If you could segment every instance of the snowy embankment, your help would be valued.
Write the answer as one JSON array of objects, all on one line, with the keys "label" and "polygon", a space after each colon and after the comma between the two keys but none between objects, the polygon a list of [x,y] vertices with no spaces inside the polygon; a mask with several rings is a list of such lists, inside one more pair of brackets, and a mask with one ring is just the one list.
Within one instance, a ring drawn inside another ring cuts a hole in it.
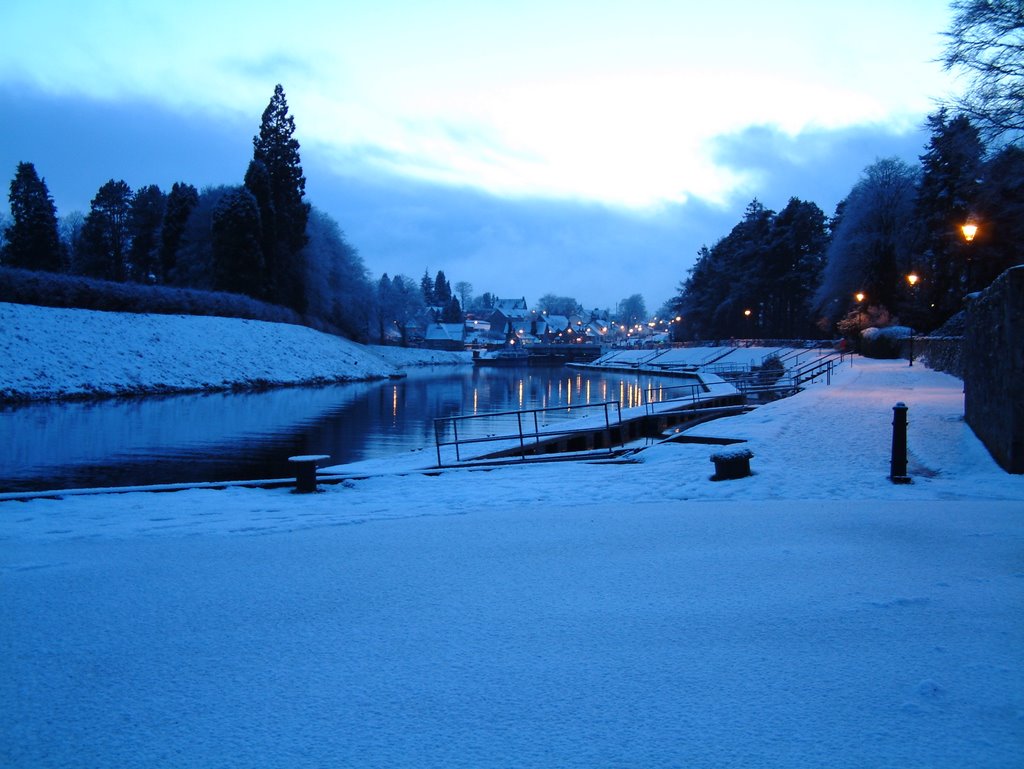
[{"label": "snowy embankment", "polygon": [[0,401],[19,401],[210,390],[243,389],[375,379],[396,375],[407,366],[467,361],[463,354],[363,346],[350,341],[301,326],[231,318],[102,312],[0,303]]}]

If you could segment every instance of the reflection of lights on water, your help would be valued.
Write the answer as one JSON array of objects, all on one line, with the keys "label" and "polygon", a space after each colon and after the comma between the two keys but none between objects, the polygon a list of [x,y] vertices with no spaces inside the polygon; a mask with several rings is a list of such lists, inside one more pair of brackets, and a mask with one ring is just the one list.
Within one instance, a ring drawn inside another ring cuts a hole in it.
[{"label": "reflection of lights on water", "polygon": [[478,414],[478,409],[479,393],[478,388],[473,388],[473,406],[472,410],[473,414]]},{"label": "reflection of lights on water", "polygon": [[398,391],[397,386],[393,386],[392,411],[392,416],[397,419],[398,403]]},{"label": "reflection of lights on water", "polygon": [[524,380],[520,379],[518,383],[518,388],[519,406],[522,407],[524,403]]},{"label": "reflection of lights on water", "polygon": [[588,379],[586,383],[586,388],[585,403],[590,405],[591,401],[591,381]]}]

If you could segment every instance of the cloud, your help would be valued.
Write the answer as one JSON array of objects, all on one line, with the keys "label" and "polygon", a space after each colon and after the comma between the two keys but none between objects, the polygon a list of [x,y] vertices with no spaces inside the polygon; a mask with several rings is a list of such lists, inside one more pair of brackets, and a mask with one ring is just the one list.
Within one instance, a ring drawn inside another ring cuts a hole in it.
[{"label": "cloud", "polygon": [[45,180],[61,215],[76,210],[88,211],[89,202],[101,185],[111,178],[125,180],[134,189],[153,183],[166,190],[176,181],[186,181],[200,188],[210,185],[241,183],[252,152],[251,138],[259,131],[259,114],[246,121],[201,113],[181,113],[144,100],[113,102],[74,96],[55,96],[26,87],[0,86],[0,99],[7,105],[5,119],[0,122],[0,174],[13,173],[18,162],[32,162]]},{"label": "cloud", "polygon": [[716,139],[712,144],[714,162],[741,174],[745,181],[734,193],[733,199],[758,197],[766,206],[778,210],[793,196],[816,202],[827,214],[831,214],[837,203],[847,195],[863,169],[879,158],[894,156],[915,165],[929,138],[922,126],[904,130],[882,125],[862,125],[829,130],[809,129],[792,135],[772,126],[758,125]]},{"label": "cloud", "polygon": [[[358,249],[372,275],[403,273],[416,280],[426,271],[444,270],[449,280],[473,282],[476,291],[526,297],[531,303],[545,293],[573,296],[587,307],[605,308],[634,293],[642,293],[651,311],[675,294],[702,245],[711,246],[738,222],[747,203],[754,197],[778,211],[792,195],[815,202],[829,215],[875,158],[894,155],[914,163],[927,138],[919,131],[900,133],[878,126],[804,131],[793,136],[771,126],[750,127],[713,140],[708,160],[744,182],[719,201],[694,196],[641,211],[579,199],[495,194],[467,184],[442,183],[425,175],[407,175],[407,158],[377,144],[345,149],[317,141],[304,141],[301,121],[299,135],[309,201],[338,221],[352,245]],[[0,88],[0,97],[8,107],[8,119],[0,123],[0,177],[12,178],[18,161],[31,161],[45,178],[61,214],[86,209],[99,187],[110,178],[124,179],[134,188],[153,183],[166,190],[177,180],[202,186],[240,183],[252,152],[251,137],[258,131],[259,110],[247,117],[176,112],[143,100],[113,102],[75,97],[59,97],[10,86]],[[487,148],[494,137],[460,126],[446,128],[445,139]]]}]

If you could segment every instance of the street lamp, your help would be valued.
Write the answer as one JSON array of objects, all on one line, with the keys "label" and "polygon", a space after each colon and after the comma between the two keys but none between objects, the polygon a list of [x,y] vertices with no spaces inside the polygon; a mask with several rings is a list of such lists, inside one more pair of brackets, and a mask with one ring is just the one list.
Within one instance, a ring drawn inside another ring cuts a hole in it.
[{"label": "street lamp", "polygon": [[[971,243],[974,239],[978,231],[978,227],[975,223],[968,221],[960,227],[965,240],[969,248]],[[973,264],[970,250],[967,251],[967,290],[971,292],[973,285]]]},{"label": "street lamp", "polygon": [[858,292],[854,294],[854,297],[858,303],[863,303],[866,297],[866,295],[862,292]]},{"label": "street lamp", "polygon": [[[917,296],[916,291],[916,285],[919,280],[919,276],[915,273],[912,272],[905,277],[910,286],[912,294],[912,305],[916,305],[916,300]],[[909,366],[913,366],[914,358],[914,332],[912,327],[909,339]]]}]

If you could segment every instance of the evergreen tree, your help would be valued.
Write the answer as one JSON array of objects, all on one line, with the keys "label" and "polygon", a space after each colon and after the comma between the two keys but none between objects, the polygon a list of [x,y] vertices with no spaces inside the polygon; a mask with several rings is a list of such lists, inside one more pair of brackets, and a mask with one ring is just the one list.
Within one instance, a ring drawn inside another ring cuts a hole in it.
[{"label": "evergreen tree", "polygon": [[921,263],[910,265],[921,277],[920,291],[923,298],[922,305],[933,308],[932,318],[923,321],[930,326],[937,325],[960,309],[963,295],[974,288],[969,285],[968,257],[975,251],[963,239],[960,228],[973,214],[978,201],[984,148],[976,129],[964,115],[949,119],[944,109],[928,118],[931,135],[926,151],[920,158],[922,171],[916,197],[916,219],[920,227],[922,256]]},{"label": "evergreen tree", "polygon": [[434,306],[438,303],[434,291],[435,282],[430,277],[427,269],[425,267],[424,274],[420,281],[420,287],[424,302],[427,307]]},{"label": "evergreen tree", "polygon": [[458,299],[454,297],[450,297],[448,301],[443,308],[440,320],[443,323],[461,323],[463,320],[463,314]]},{"label": "evergreen tree", "polygon": [[392,308],[393,299],[392,282],[387,273],[384,273],[379,280],[376,289],[374,312],[377,328],[377,339],[382,344],[387,341],[388,330],[391,328],[395,314]]},{"label": "evergreen tree", "polygon": [[274,207],[270,176],[265,163],[252,159],[247,169],[244,181],[245,186],[257,201],[261,218],[261,230],[260,237],[264,260],[265,275],[261,276],[265,294],[269,299],[274,300],[272,288],[273,272],[275,275],[274,261],[278,248],[277,243]]},{"label": "evergreen tree", "polygon": [[187,219],[177,252],[175,265],[172,277],[174,285],[196,289],[213,290],[215,282],[214,273],[214,257],[212,245],[212,224],[214,213],[223,197],[243,189],[236,186],[222,186],[204,188],[199,194],[197,202]]},{"label": "evergreen tree", "polygon": [[214,288],[218,290],[244,294],[255,297],[259,295],[262,289],[261,280],[263,273],[262,256],[259,239],[260,227],[260,214],[258,205],[253,195],[245,187],[230,192],[221,198],[214,210],[211,224]]},{"label": "evergreen tree", "polygon": [[[254,152],[253,160],[264,166],[269,182],[269,208],[273,210],[268,222],[261,220],[267,270],[267,296],[271,300],[303,312],[305,303],[304,271],[301,264],[301,252],[307,241],[306,229],[311,206],[304,201],[305,181],[300,160],[299,143],[293,136],[295,129],[294,118],[289,115],[287,101],[282,87],[279,83],[263,115],[259,134],[253,138]],[[251,189],[258,202],[260,191]],[[266,212],[267,206],[259,204],[258,209],[262,208],[261,214]]]},{"label": "evergreen tree", "polygon": [[443,271],[439,270],[435,278],[433,285],[433,305],[444,308],[450,301],[452,297],[452,291]]},{"label": "evergreen tree", "polygon": [[978,199],[979,230],[974,241],[967,245],[972,273],[972,286],[979,288],[987,286],[1006,269],[1024,263],[1024,250],[1020,247],[1024,240],[1024,148],[1010,144],[996,154],[985,164],[982,174],[984,180]]},{"label": "evergreen tree", "polygon": [[763,320],[762,333],[768,337],[786,338],[803,337],[812,332],[811,302],[819,283],[829,239],[826,217],[819,207],[813,203],[791,198],[787,205],[773,219],[765,256],[761,287]]},{"label": "evergreen tree", "polygon": [[781,212],[776,214],[755,199],[746,208],[743,219],[724,237],[710,248],[702,247],[688,277],[671,303],[674,314],[682,316],[685,327],[679,325],[674,332],[678,338],[719,338],[735,336],[780,337],[800,336],[811,330],[810,315],[811,298],[816,288],[828,240],[828,229],[825,215],[815,204],[792,198]]},{"label": "evergreen tree", "polygon": [[44,180],[39,177],[33,164],[24,162],[18,164],[15,175],[10,185],[9,201],[13,223],[5,229],[5,240],[0,261],[9,266],[38,270],[60,271],[63,260],[63,252],[58,232],[56,209]]},{"label": "evergreen tree", "polygon": [[159,257],[160,230],[164,216],[166,196],[155,184],[136,190],[131,202],[128,226],[131,243],[128,254],[128,277],[139,282],[155,282],[160,272]]},{"label": "evergreen tree", "polygon": [[160,230],[159,259],[161,281],[167,283],[173,283],[178,253],[185,231],[187,222],[192,212],[198,204],[199,196],[195,187],[189,184],[175,182],[166,200],[163,220]]},{"label": "evergreen tree", "polygon": [[91,202],[91,207],[83,226],[81,257],[78,267],[83,274],[115,281],[125,281],[127,274],[126,261],[131,242],[128,226],[129,215],[132,199],[132,190],[123,180],[117,181],[111,179],[101,187]]}]

